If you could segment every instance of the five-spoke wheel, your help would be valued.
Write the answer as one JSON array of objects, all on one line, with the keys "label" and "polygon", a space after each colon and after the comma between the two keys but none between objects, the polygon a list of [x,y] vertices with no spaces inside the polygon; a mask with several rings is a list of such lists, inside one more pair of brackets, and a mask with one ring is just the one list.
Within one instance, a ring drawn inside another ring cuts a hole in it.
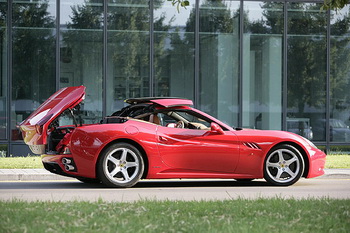
[{"label": "five-spoke wheel", "polygon": [[108,147],[101,155],[98,165],[98,175],[102,182],[106,185],[112,187],[130,187],[134,185],[138,182],[142,175],[144,170],[144,163],[141,154],[137,148],[130,144],[126,143],[117,143]]},{"label": "five-spoke wheel", "polygon": [[284,144],[276,147],[269,152],[265,160],[264,167],[264,176],[265,180],[272,184],[282,186],[286,186],[291,185],[298,181],[303,173],[304,169],[304,161],[302,156],[298,150],[294,147],[290,145]]}]

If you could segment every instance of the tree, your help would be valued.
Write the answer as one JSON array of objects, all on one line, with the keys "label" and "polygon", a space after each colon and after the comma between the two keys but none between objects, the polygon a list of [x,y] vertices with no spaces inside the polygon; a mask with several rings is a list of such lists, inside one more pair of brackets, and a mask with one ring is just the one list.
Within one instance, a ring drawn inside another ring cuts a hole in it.
[{"label": "tree", "polygon": [[[40,1],[40,3],[13,4],[13,24],[15,29],[13,29],[13,57],[14,59],[12,73],[13,71],[13,99],[30,99],[40,103],[48,97],[55,89],[53,83],[55,83],[54,79],[55,75],[55,48],[56,44],[55,35],[55,19],[50,14],[48,10],[49,5],[47,1]],[[23,80],[31,80],[31,82],[27,82]]]},{"label": "tree", "polygon": [[349,0],[324,0],[324,3],[322,7],[321,6],[321,10],[329,10],[327,9],[335,10],[339,10],[343,8],[344,8],[345,5],[349,4]]},{"label": "tree", "polygon": [[173,6],[175,6],[176,4],[178,12],[180,11],[180,7],[182,7],[186,9],[186,6],[189,6],[189,1],[185,0],[168,0],[166,1],[171,1]]},{"label": "tree", "polygon": [[[295,16],[291,15],[288,20],[288,33],[289,33],[287,50],[288,54],[288,107],[290,108],[297,107],[296,117],[305,117],[305,109],[312,107],[318,109],[324,109],[326,100],[325,92],[326,88],[326,32],[325,25],[327,25],[327,17],[325,17],[325,12],[318,12],[319,6],[315,4],[295,3],[292,5],[294,11],[303,13],[302,17]],[[306,14],[302,12],[309,12]]]},{"label": "tree", "polygon": [[331,34],[330,41],[331,39],[330,54],[330,82],[331,86],[330,90],[331,102],[331,118],[336,118],[340,119],[343,118],[344,122],[348,123],[350,120],[347,112],[347,116],[341,116],[340,112],[344,112],[349,111],[350,101],[350,95],[349,91],[350,87],[350,63],[347,61],[350,61],[350,34],[349,36],[350,28],[350,9],[347,11],[343,10],[344,14],[337,14],[335,13],[331,14]]}]

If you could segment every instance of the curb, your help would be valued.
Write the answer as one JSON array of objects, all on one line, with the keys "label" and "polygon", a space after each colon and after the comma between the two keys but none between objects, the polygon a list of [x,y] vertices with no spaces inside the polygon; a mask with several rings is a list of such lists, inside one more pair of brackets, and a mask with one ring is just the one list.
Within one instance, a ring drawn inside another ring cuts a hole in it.
[{"label": "curb", "polygon": [[325,173],[323,176],[317,177],[315,178],[318,179],[350,179],[350,169],[324,169]]},{"label": "curb", "polygon": [[[37,181],[60,180],[75,180],[75,178],[67,177],[51,173],[44,169],[0,169],[0,181]],[[316,179],[350,179],[350,169],[325,169],[325,174],[320,177],[316,177]]]},{"label": "curb", "polygon": [[48,171],[44,169],[0,169],[0,181],[35,181],[56,180],[75,180],[74,178],[68,177],[63,176],[51,173]]}]

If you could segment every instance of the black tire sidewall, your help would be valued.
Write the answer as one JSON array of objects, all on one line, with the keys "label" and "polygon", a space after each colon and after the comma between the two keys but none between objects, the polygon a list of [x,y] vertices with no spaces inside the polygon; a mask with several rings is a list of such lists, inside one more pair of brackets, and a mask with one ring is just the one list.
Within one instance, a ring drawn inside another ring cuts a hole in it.
[{"label": "black tire sidewall", "polygon": [[[110,187],[119,188],[125,188],[134,186],[140,179],[142,177],[144,170],[144,163],[142,155],[136,147],[128,143],[116,143],[109,146],[101,153],[97,166],[97,173],[99,178],[102,182],[104,184]],[[121,148],[126,148],[133,151],[139,161],[139,169],[137,174],[133,179],[128,182],[124,183],[120,183],[116,181],[112,180],[105,174],[104,163],[108,155],[111,151],[116,149],[120,149]]]},{"label": "black tire sidewall", "polygon": [[[266,155],[263,168],[264,174],[264,179],[269,183],[278,186],[289,186],[297,182],[300,178],[304,172],[305,165],[303,157],[298,149],[297,150],[294,146],[287,144],[283,144],[279,145],[270,150],[268,154]],[[267,160],[272,153],[280,149],[286,149],[291,151],[298,157],[300,166],[298,174],[291,181],[287,182],[278,182],[271,178],[267,171],[267,165],[266,167],[267,161]]]}]

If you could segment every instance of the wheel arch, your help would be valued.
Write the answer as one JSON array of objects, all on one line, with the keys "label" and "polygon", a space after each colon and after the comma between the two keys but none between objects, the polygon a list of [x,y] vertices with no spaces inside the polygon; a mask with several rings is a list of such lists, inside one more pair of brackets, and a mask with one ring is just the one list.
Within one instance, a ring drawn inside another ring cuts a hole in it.
[{"label": "wheel arch", "polygon": [[95,168],[95,174],[98,174],[97,168],[98,170],[98,164],[102,154],[110,145],[118,143],[127,143],[132,145],[136,147],[140,152],[142,156],[144,163],[144,169],[141,179],[143,179],[147,176],[149,167],[149,163],[146,151],[144,149],[140,144],[133,140],[125,138],[121,138],[114,140],[105,145],[103,149],[100,152],[96,161]]},{"label": "wheel arch", "polygon": [[268,154],[271,151],[275,148],[279,146],[284,144],[285,145],[289,145],[295,147],[301,154],[303,158],[304,162],[304,171],[302,175],[302,177],[307,177],[307,176],[309,172],[309,157],[308,157],[306,152],[304,148],[297,143],[290,141],[282,141],[284,142],[280,142],[272,147],[269,151]]}]

